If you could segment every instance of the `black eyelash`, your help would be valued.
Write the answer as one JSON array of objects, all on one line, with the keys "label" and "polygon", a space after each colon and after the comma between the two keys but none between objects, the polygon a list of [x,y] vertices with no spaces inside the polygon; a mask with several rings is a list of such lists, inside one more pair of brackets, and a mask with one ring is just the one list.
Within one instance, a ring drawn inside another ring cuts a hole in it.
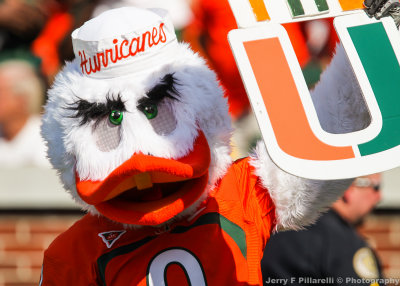
[{"label": "black eyelash", "polygon": [[106,103],[91,102],[85,101],[87,100],[80,99],[66,107],[66,109],[76,111],[75,115],[71,116],[71,118],[80,118],[80,124],[81,126],[85,124],[91,120],[98,120],[105,117],[109,115],[112,110],[126,111],[124,102],[123,102],[119,93],[116,98],[113,97],[109,94],[107,94],[106,99]]},{"label": "black eyelash", "polygon": [[176,88],[179,84],[175,78],[173,73],[171,73],[164,76],[159,83],[146,93],[147,97],[142,98],[138,102],[138,106],[149,103],[154,103],[156,104],[165,98],[169,98],[174,100],[178,100],[180,95]]}]

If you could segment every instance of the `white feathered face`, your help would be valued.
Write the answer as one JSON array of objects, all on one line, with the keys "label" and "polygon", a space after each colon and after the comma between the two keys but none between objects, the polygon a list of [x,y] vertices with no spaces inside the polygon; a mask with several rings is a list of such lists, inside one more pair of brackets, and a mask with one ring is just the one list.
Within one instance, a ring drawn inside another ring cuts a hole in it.
[{"label": "white feathered face", "polygon": [[137,225],[158,225],[173,218],[201,200],[230,162],[229,154],[230,120],[227,111],[227,105],[214,74],[206,66],[203,61],[185,45],[181,44],[178,51],[179,59],[173,62],[155,67],[138,75],[102,80],[85,77],[79,72],[77,60],[68,64],[57,77],[54,85],[49,92],[49,100],[46,105],[42,128],[42,134],[48,144],[48,155],[53,165],[59,172],[66,189],[72,193],[75,199],[90,210],[99,212],[109,218],[118,222]]}]

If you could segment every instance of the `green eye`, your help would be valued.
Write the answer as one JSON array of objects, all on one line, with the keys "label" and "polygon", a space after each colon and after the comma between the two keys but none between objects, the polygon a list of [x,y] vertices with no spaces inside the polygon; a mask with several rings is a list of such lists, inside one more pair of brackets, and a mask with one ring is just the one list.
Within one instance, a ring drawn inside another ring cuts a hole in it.
[{"label": "green eye", "polygon": [[158,113],[157,105],[155,104],[148,104],[150,105],[143,106],[142,110],[145,115],[146,115],[147,119],[152,119],[156,117]]},{"label": "green eye", "polygon": [[109,119],[109,120],[112,124],[116,125],[120,125],[123,119],[123,113],[122,111],[114,110],[110,112]]}]

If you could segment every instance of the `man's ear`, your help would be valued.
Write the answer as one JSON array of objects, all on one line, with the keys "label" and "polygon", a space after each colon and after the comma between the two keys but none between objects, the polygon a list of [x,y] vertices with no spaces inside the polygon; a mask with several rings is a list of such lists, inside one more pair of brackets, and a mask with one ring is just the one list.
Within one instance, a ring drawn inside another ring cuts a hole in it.
[{"label": "man's ear", "polygon": [[353,189],[351,185],[343,194],[341,199],[342,199],[343,202],[347,204],[348,203],[351,201],[352,193],[353,190],[351,189]]}]

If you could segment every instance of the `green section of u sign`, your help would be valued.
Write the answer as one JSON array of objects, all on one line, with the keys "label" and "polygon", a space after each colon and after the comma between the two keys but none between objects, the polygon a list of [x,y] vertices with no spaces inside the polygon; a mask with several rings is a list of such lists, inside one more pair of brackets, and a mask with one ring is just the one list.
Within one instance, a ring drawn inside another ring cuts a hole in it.
[{"label": "green section of u sign", "polygon": [[303,6],[300,0],[287,0],[287,2],[291,10],[293,17],[300,16],[305,14]]},{"label": "green section of u sign", "polygon": [[[301,0],[287,0],[288,6],[289,6],[293,17],[295,17],[305,15],[305,13],[303,5]],[[319,12],[329,11],[329,7],[326,0],[314,0],[315,2],[315,4]],[[275,1],[277,0],[273,0]]]},{"label": "green section of u sign", "polygon": [[400,67],[388,37],[382,23],[375,23],[366,25],[347,28],[357,51],[373,91],[382,114],[383,124],[381,132],[372,140],[358,146],[362,156],[374,154],[400,145],[400,98],[399,94],[400,88]]},{"label": "green section of u sign", "polygon": [[319,12],[328,11],[329,9],[328,5],[326,0],[315,0],[315,2],[317,6]]}]

